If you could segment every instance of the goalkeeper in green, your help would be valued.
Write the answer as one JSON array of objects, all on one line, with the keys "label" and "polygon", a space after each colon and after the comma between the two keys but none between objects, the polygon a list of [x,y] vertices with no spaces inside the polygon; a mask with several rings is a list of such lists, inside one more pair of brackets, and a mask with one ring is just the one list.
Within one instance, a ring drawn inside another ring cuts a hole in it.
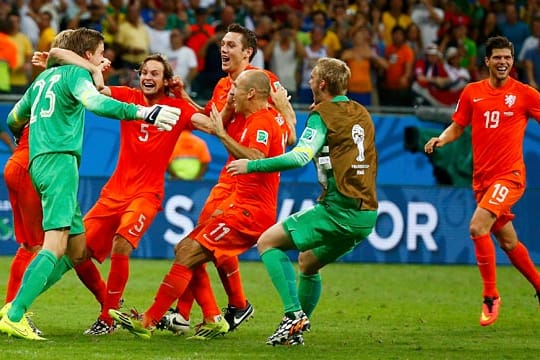
[{"label": "goalkeeper in green", "polygon": [[[313,69],[309,83],[314,97],[314,104],[307,120],[307,124],[297,145],[289,152],[277,157],[255,160],[242,159],[233,161],[226,168],[234,175],[256,172],[272,172],[302,167],[313,159],[317,168],[318,179],[324,189],[315,207],[293,214],[282,222],[272,226],[260,236],[257,246],[261,258],[282,301],[285,315],[275,332],[267,340],[268,345],[294,345],[303,344],[303,333],[310,328],[309,318],[320,298],[322,286],[319,271],[325,265],[335,261],[351,250],[371,233],[376,222],[378,205],[376,195],[377,156],[375,145],[375,131],[371,117],[363,106],[347,98],[346,93],[350,76],[350,70],[343,60],[320,58]],[[300,250],[299,258],[300,276],[297,288],[294,268],[285,251],[295,249]]]},{"label": "goalkeeper in green", "polygon": [[[81,159],[85,108],[98,115],[119,119],[142,119],[166,131],[170,131],[176,123],[180,113],[179,109],[160,105],[146,107],[120,102],[99,93],[93,83],[89,71],[77,66],[66,65],[50,68],[39,75],[8,115],[7,124],[17,138],[25,125],[29,123],[29,171],[33,184],[41,199],[43,214],[44,243],[42,248],[25,272],[20,289],[13,301],[4,305],[0,311],[0,331],[10,336],[33,340],[45,339],[33,332],[24,314],[36,298],[53,284],[78,261],[85,258],[85,238],[81,212],[77,199],[79,176],[78,171]],[[80,28],[70,33],[65,46],[97,66],[106,61],[103,56],[104,46],[102,34],[90,29]]]}]

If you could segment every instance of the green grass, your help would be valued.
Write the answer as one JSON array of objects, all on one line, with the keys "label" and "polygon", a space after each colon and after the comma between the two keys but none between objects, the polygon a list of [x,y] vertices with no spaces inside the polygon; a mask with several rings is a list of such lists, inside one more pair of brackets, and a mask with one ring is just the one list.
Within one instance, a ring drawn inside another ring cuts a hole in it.
[{"label": "green grass", "polygon": [[[160,331],[149,341],[140,340],[122,329],[109,336],[87,337],[81,332],[94,321],[98,313],[98,305],[72,272],[36,301],[32,307],[35,322],[46,334],[48,341],[32,342],[0,336],[0,359],[220,359],[426,359],[540,359],[540,317],[537,300],[531,287],[512,267],[499,266],[498,280],[503,302],[499,319],[492,327],[483,328],[478,325],[481,297],[480,277],[475,266],[386,265],[382,264],[332,264],[323,270],[323,296],[312,318],[312,331],[305,335],[305,347],[267,347],[265,340],[279,323],[282,313],[280,302],[261,263],[246,262],[241,264],[246,293],[255,308],[255,317],[225,337],[206,342],[192,341]],[[150,303],[163,276],[169,268],[171,262],[167,260],[132,260],[130,279],[125,294],[126,304],[144,310]],[[10,258],[0,256],[0,293],[4,294]],[[219,303],[225,305],[227,301],[212,265],[208,266]],[[200,313],[195,306],[191,322],[200,321]],[[106,263],[101,269],[109,269]]]}]

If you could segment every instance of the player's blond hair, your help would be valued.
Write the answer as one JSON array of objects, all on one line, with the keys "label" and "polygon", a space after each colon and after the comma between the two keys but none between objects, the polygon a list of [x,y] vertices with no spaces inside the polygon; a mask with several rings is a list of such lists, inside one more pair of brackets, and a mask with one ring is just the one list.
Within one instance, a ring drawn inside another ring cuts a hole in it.
[{"label": "player's blond hair", "polygon": [[334,96],[341,95],[345,95],[348,89],[349,81],[351,74],[350,68],[348,67],[346,63],[341,60],[333,58],[324,57],[319,59],[312,71],[318,76],[319,80],[324,80],[326,83],[328,93]]},{"label": "player's blond hair", "polygon": [[56,35],[53,40],[51,44],[51,47],[65,48],[65,47],[67,40],[74,30],[72,29],[65,29],[67,30],[63,30]]},{"label": "player's blond hair", "polygon": [[74,30],[67,36],[65,38],[65,46],[64,48],[72,51],[84,58],[87,51],[95,53],[99,45],[104,42],[104,38],[102,34],[98,31],[91,29],[82,27]]}]

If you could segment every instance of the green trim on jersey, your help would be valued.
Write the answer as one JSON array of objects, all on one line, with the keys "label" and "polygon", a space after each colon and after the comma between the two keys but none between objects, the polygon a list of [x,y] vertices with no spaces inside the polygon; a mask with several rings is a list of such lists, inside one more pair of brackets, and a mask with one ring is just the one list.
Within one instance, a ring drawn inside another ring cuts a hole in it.
[{"label": "green trim on jersey", "polygon": [[282,155],[275,157],[248,161],[247,169],[248,173],[257,172],[270,172],[286,170],[302,167],[311,161],[320,150],[326,142],[327,129],[319,114],[313,111],[308,117],[306,126],[296,146],[290,151]]}]

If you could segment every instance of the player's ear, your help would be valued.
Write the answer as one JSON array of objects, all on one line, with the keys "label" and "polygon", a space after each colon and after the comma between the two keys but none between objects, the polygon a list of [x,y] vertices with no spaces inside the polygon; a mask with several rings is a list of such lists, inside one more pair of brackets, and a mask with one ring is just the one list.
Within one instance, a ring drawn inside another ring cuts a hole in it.
[{"label": "player's ear", "polygon": [[251,47],[249,47],[244,50],[246,50],[245,54],[246,54],[247,59],[251,59],[250,58],[253,52],[253,48]]}]

